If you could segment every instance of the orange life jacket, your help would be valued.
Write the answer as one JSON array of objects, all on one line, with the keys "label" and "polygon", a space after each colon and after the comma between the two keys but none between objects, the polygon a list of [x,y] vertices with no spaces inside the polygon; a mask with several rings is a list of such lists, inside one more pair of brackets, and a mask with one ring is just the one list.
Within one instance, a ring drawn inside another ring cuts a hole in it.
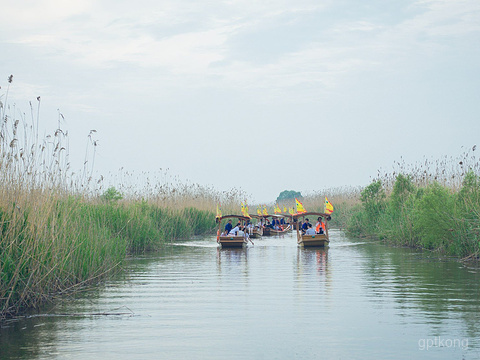
[{"label": "orange life jacket", "polygon": [[323,230],[324,233],[325,231],[325,224],[323,222],[319,222],[321,223],[317,224],[316,228],[316,232],[319,233],[320,231],[320,226]]}]

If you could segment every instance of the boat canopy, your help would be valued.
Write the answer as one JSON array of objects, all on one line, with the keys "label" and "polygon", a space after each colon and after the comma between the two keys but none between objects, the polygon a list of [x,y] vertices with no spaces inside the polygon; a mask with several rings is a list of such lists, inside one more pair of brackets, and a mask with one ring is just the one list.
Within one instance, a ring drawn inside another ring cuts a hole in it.
[{"label": "boat canopy", "polygon": [[238,218],[240,220],[250,220],[250,218],[242,215],[224,215],[220,217],[216,217],[216,220],[217,222],[227,218]]},{"label": "boat canopy", "polygon": [[293,217],[289,214],[275,214],[263,215],[259,215],[251,214],[253,215],[249,215],[253,218],[259,219],[264,218],[272,217],[273,218],[277,218],[286,217],[290,218]]},{"label": "boat canopy", "polygon": [[297,213],[292,215],[293,218],[297,219],[301,217],[308,216],[319,216],[323,217],[328,220],[329,217],[330,219],[330,215],[328,214],[316,212],[306,212],[304,213]]}]

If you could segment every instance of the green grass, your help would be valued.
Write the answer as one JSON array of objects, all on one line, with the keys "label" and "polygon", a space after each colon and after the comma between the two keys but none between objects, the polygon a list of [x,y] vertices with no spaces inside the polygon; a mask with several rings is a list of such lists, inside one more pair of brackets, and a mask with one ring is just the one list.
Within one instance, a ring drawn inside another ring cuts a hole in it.
[{"label": "green grass", "polygon": [[215,225],[215,207],[220,200],[227,207],[240,202],[238,197],[244,194],[236,189],[226,193],[220,193],[211,188],[195,185],[152,180],[144,181],[152,186],[144,189],[131,189],[133,194],[149,194],[144,198],[136,198],[127,191],[120,191],[112,186],[104,187],[102,180],[92,179],[95,149],[97,142],[94,138],[95,130],[91,130],[87,138],[87,147],[83,170],[76,174],[70,171],[68,140],[68,132],[61,129],[63,115],[59,114],[58,128],[51,134],[39,139],[39,121],[40,97],[36,98],[37,110],[31,103],[31,118],[17,111],[15,106],[8,106],[8,92],[14,77],[10,76],[6,85],[2,84],[5,94],[0,94],[0,183],[0,321],[30,308],[34,308],[60,294],[73,291],[119,270],[124,260],[128,255],[157,250],[168,241],[213,232]]},{"label": "green grass", "polygon": [[334,214],[337,222],[345,225],[347,232],[355,236],[376,238],[395,245],[415,247],[426,249],[462,258],[477,258],[480,253],[480,177],[471,169],[464,176],[461,185],[453,189],[436,181],[430,183],[424,186],[416,184],[409,175],[398,174],[391,190],[387,189],[381,181],[375,180],[361,192],[359,203],[355,205],[342,207],[341,203],[337,205],[338,212]]},{"label": "green grass", "polygon": [[38,306],[55,295],[66,292],[104,277],[107,273],[115,272],[127,255],[157,250],[167,241],[213,232],[215,226],[214,213],[193,208],[177,209],[159,208],[144,202],[114,203],[95,203],[76,198],[71,197],[45,203],[43,207],[39,209],[42,216],[29,216],[33,212],[28,208],[20,214],[17,207],[13,206],[8,210],[0,209],[0,226],[2,230],[0,245],[0,302],[2,318],[16,314],[24,309]]}]

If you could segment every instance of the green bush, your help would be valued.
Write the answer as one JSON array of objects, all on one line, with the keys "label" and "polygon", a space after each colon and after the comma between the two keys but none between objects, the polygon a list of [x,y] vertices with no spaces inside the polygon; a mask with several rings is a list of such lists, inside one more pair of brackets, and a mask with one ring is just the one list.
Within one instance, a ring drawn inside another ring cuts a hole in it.
[{"label": "green bush", "polygon": [[459,191],[455,192],[444,186],[434,182],[425,187],[418,187],[413,184],[411,178],[402,174],[397,176],[393,185],[391,194],[387,197],[380,181],[374,181],[363,190],[360,197],[362,204],[352,207],[347,210],[340,210],[335,221],[346,224],[346,229],[351,235],[374,237],[398,245],[430,249],[461,257],[476,256],[480,253],[480,178],[471,171],[466,174]]}]

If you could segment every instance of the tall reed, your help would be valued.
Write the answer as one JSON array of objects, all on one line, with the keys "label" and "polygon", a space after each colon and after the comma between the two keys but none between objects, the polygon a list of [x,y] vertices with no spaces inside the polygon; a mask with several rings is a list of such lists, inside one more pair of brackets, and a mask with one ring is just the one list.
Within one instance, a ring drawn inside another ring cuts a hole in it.
[{"label": "tall reed", "polygon": [[216,203],[222,202],[227,207],[245,195],[240,191],[218,192],[209,187],[159,179],[151,181],[147,175],[142,177],[147,185],[142,188],[130,186],[126,180],[119,185],[121,196],[117,198],[102,196],[106,191],[102,177],[97,180],[92,179],[96,142],[94,129],[89,133],[83,170],[76,175],[70,169],[68,139],[68,131],[62,129],[63,115],[58,113],[58,128],[43,138],[39,137],[40,96],[35,106],[30,102],[30,116],[21,113],[17,107],[8,105],[8,95],[13,76],[8,78],[7,90],[0,98],[0,321],[29,308],[36,307],[56,295],[72,291],[86,284],[96,281],[117,270],[128,254],[158,249],[166,241],[214,231]]},{"label": "tall reed", "polygon": [[[438,161],[426,160],[409,167],[402,161],[396,163],[391,173],[379,171],[376,178],[367,186],[360,191],[351,193],[345,192],[344,196],[331,201],[335,204],[336,210],[332,217],[337,224],[342,226],[353,235],[373,237],[398,245],[423,248],[433,250],[463,258],[474,259],[478,258],[480,253],[480,163],[475,156],[476,146],[473,146],[458,157],[443,158]],[[305,203],[321,205],[323,199],[314,196],[305,200]]]}]

